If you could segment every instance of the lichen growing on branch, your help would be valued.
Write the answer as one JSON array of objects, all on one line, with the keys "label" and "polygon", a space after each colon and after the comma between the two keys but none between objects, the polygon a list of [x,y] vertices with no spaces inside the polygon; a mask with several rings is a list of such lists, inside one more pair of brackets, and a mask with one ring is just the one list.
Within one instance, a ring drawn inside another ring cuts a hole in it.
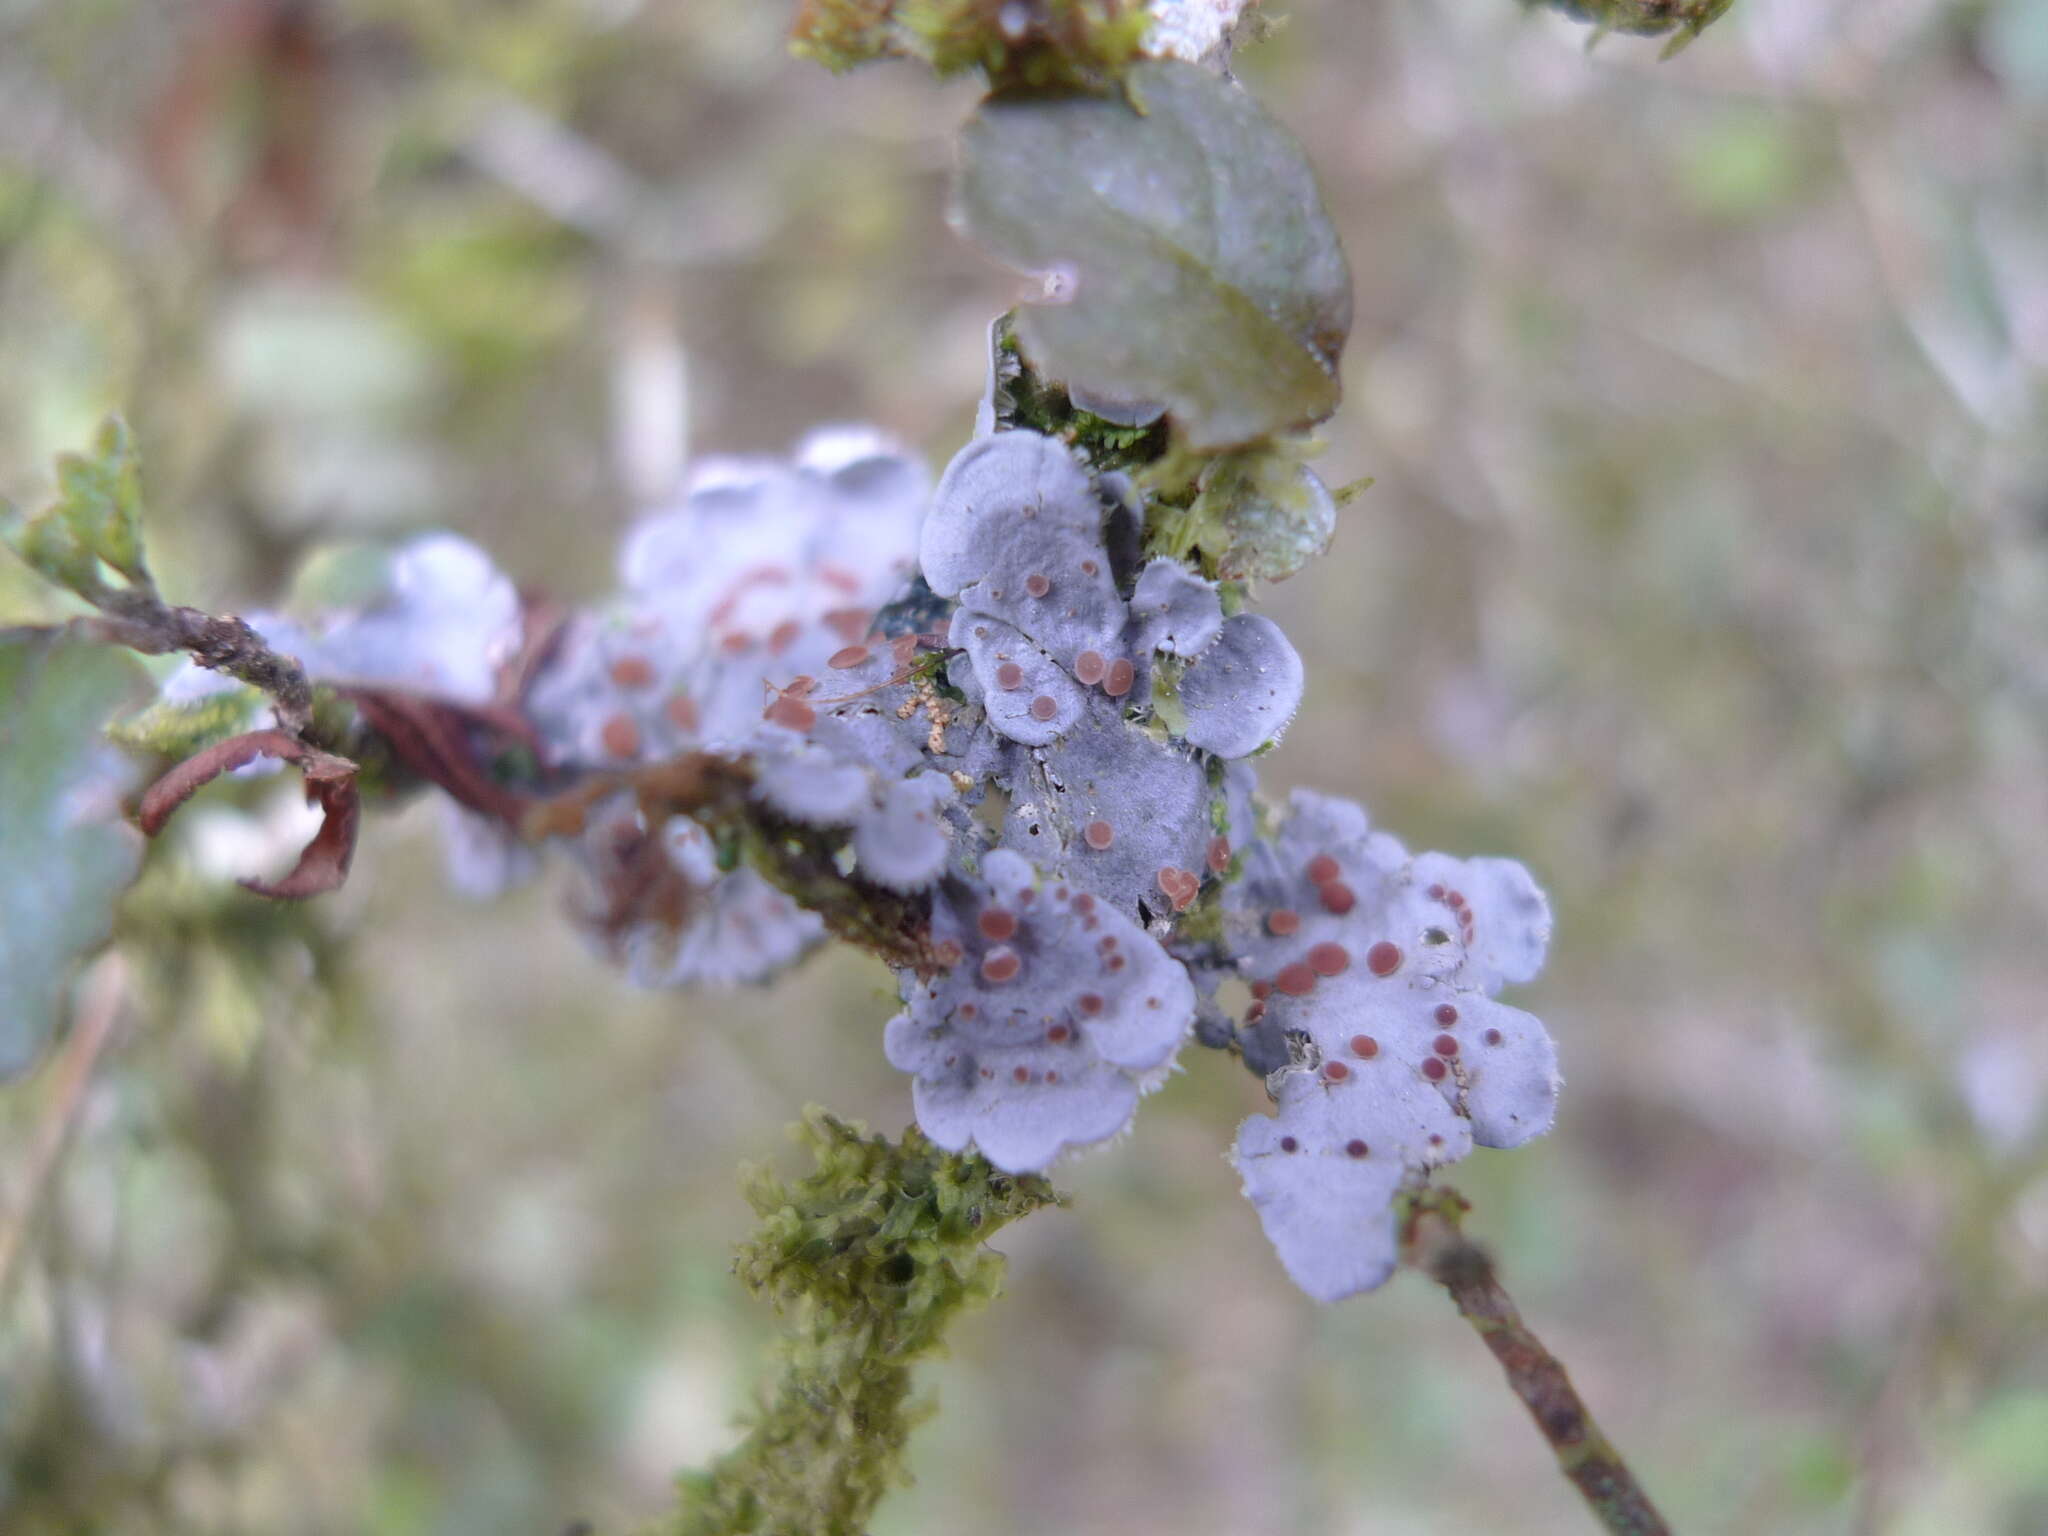
[{"label": "lichen growing on branch", "polygon": [[[1150,494],[1136,477],[1091,466],[1063,438],[993,421],[938,478],[875,434],[841,427],[808,438],[790,461],[711,459],[623,539],[618,596],[581,613],[554,610],[543,631],[483,550],[443,535],[413,541],[388,561],[386,590],[343,614],[234,621],[260,650],[356,705],[355,743],[448,795],[452,883],[482,893],[533,874],[532,845],[557,845],[574,869],[572,915],[597,950],[645,987],[751,983],[775,976],[828,936],[858,944],[894,967],[905,1010],[884,1032],[888,1058],[913,1078],[917,1119],[937,1144],[1024,1174],[1122,1132],[1192,1039],[1233,1049],[1275,1094],[1280,1118],[1248,1121],[1235,1160],[1284,1265],[1309,1293],[1330,1300],[1379,1285],[1391,1269],[1391,1201],[1416,1179],[1482,1145],[1513,1146],[1549,1128],[1557,1081],[1551,1043],[1538,1020],[1492,999],[1541,968],[1550,914],[1529,873],[1509,861],[1413,856],[1347,800],[1299,795],[1285,820],[1257,805],[1252,759],[1278,741],[1302,699],[1304,666],[1280,627],[1181,558],[1140,552]],[[153,835],[193,792],[265,760],[297,763],[328,818],[291,879],[251,888],[272,897],[317,895],[348,874],[361,796],[356,764],[302,741],[278,722],[199,744],[142,799],[142,827]],[[165,697],[194,704],[218,697],[216,675],[196,665],[168,677]],[[997,338],[990,388],[1035,386]],[[1233,1020],[1214,1001],[1227,981],[1249,984],[1255,1000]]]},{"label": "lichen growing on branch", "polygon": [[[1304,698],[1304,663],[1280,625],[1248,606],[1329,544],[1340,504],[1303,461],[1336,405],[1351,316],[1350,269],[1304,153],[1223,67],[1243,5],[1099,0],[806,0],[796,45],[836,68],[893,53],[987,75],[993,91],[964,130],[955,226],[1040,293],[992,328],[989,382],[975,433],[939,477],[877,432],[839,426],[806,437],[789,459],[707,458],[627,532],[616,593],[578,612],[520,594],[481,548],[438,535],[393,552],[383,592],[342,614],[218,618],[163,603],[142,558],[139,464],[117,423],[90,457],[64,461],[56,507],[5,529],[28,563],[99,610],[105,637],[194,658],[127,734],[182,755],[140,802],[151,835],[191,793],[267,761],[295,763],[328,819],[293,875],[256,891],[296,899],[335,887],[349,871],[363,786],[441,790],[455,886],[485,896],[532,874],[551,845],[574,870],[573,918],[598,951],[645,987],[766,982],[831,936],[884,959],[903,1003],[879,1043],[909,1078],[918,1126],[895,1144],[813,1110],[802,1128],[819,1168],[794,1184],[756,1173],[748,1194],[763,1220],[737,1271],[789,1319],[779,1378],[741,1448],[687,1483],[678,1533],[855,1532],[903,1471],[913,1364],[938,1348],[948,1321],[995,1292],[993,1231],[1057,1197],[1041,1175],[1065,1154],[1115,1138],[1195,1042],[1252,1070],[1276,1107],[1241,1124],[1231,1159],[1288,1275],[1325,1302],[1380,1286],[1399,1256],[1398,1208],[1476,1146],[1515,1147],[1550,1128],[1561,1079],[1544,1024],[1496,996],[1538,974],[1551,936],[1548,900],[1520,863],[1410,852],[1347,799],[1298,792],[1284,811],[1258,800],[1256,761],[1278,744]],[[1609,29],[1698,31],[1727,1],[1565,0]]]}]

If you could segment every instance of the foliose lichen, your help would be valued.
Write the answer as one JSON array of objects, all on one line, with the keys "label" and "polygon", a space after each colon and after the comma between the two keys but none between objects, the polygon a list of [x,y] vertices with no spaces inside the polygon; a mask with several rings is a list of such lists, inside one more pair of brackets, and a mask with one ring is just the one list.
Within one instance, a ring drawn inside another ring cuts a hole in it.
[{"label": "foliose lichen", "polygon": [[1531,980],[1541,967],[1551,928],[1549,905],[1524,868],[1513,861],[1410,854],[1349,802],[1297,790],[1291,813],[1273,837],[1245,850],[1245,876],[1226,893],[1225,956],[1254,993],[1240,1030],[1246,1062],[1266,1074],[1278,1113],[1246,1120],[1233,1157],[1269,1237],[1296,1282],[1328,1301],[1382,1284],[1398,1262],[1392,1196],[1430,1170],[1464,1157],[1474,1145],[1514,1147],[1550,1128],[1559,1084],[1554,1047],[1539,1020],[1494,998],[1503,985]]},{"label": "foliose lichen", "polygon": [[[334,620],[261,620],[321,680],[445,704],[436,752],[482,751],[481,720],[513,733],[518,751],[472,767],[503,786],[507,807],[474,793],[443,812],[455,884],[488,895],[532,873],[538,835],[572,867],[572,916],[596,949],[645,987],[762,983],[830,936],[862,945],[893,966],[903,1007],[883,1033],[925,1136],[1022,1175],[1120,1133],[1190,1040],[1235,1052],[1267,1081],[1277,1112],[1245,1122],[1234,1158],[1282,1261],[1305,1290],[1327,1299],[1380,1283],[1393,1264],[1391,1201],[1432,1169],[1480,1145],[1511,1146],[1548,1126],[1558,1079],[1541,1023],[1496,998],[1540,969],[1549,931],[1548,905],[1520,864],[1411,854],[1346,801],[1299,792],[1280,821],[1260,810],[1251,760],[1278,740],[1302,697],[1302,663],[1280,628],[1207,570],[1232,543],[1142,556],[1140,533],[1157,512],[1158,480],[1103,467],[1065,437],[995,418],[930,487],[922,466],[873,433],[843,427],[809,438],[788,461],[719,458],[697,466],[677,500],[635,523],[622,543],[619,594],[536,640],[512,585],[471,545],[439,537],[399,552],[384,596]],[[1188,483],[1217,530],[1222,471]],[[210,675],[173,678],[173,701],[212,700]],[[1218,1002],[1224,980],[1250,984],[1254,1001],[1235,1018]],[[1243,485],[1272,479],[1238,465]]]},{"label": "foliose lichen", "polygon": [[1112,906],[1064,882],[1044,879],[1028,861],[1007,849],[993,849],[982,858],[980,879],[949,879],[934,907],[934,939],[948,967],[930,982],[903,977],[904,1007],[884,1032],[890,1063],[913,1075],[917,1123],[936,1144],[957,1151],[972,1145],[998,1167],[1015,1173],[1045,1169],[1066,1149],[1107,1139],[1126,1127],[1141,1095],[1162,1081],[1194,1018],[1195,990],[1186,972],[1148,933]]}]

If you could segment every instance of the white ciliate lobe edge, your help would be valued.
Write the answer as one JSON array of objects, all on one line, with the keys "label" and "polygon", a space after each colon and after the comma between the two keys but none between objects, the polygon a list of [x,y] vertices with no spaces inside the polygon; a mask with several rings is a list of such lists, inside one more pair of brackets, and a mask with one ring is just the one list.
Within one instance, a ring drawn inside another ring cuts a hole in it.
[{"label": "white ciliate lobe edge", "polygon": [[880,806],[856,822],[853,843],[857,868],[863,876],[889,889],[904,893],[926,888],[942,874],[951,845],[940,812],[954,797],[954,788],[942,773],[928,772],[892,784],[884,791]]},{"label": "white ciliate lobe edge", "polygon": [[1279,736],[1300,705],[1305,676],[1299,656],[1278,626],[1262,615],[1238,614],[1225,621],[1215,642],[1190,664],[1180,683],[1180,697],[1186,717],[1186,740],[1225,758],[1245,757]]}]

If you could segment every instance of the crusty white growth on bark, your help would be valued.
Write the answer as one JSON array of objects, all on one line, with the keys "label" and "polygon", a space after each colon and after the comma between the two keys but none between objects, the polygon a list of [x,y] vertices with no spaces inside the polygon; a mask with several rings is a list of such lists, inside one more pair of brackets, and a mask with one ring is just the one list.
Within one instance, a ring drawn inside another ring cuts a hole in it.
[{"label": "crusty white growth on bark", "polygon": [[1154,19],[1144,45],[1146,52],[1156,57],[1174,57],[1220,67],[1227,64],[1233,33],[1259,0],[1153,0],[1148,8]]}]

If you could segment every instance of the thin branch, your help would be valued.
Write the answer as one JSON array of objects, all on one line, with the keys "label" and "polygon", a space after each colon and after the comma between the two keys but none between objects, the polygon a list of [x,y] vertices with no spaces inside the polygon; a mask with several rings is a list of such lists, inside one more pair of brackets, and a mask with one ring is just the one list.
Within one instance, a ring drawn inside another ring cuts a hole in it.
[{"label": "thin branch", "polygon": [[109,954],[92,969],[83,985],[71,1033],[49,1071],[49,1095],[25,1159],[23,1178],[15,1209],[0,1223],[0,1306],[5,1303],[36,1218],[80,1114],[96,1064],[114,1032],[126,986],[126,966],[118,954]]},{"label": "thin branch", "polygon": [[193,608],[164,604],[151,594],[117,593],[118,602],[103,608],[104,617],[86,623],[103,638],[145,654],[189,653],[196,664],[228,674],[262,691],[272,699],[280,726],[294,735],[309,740],[313,722],[313,689],[298,659],[273,650],[254,629],[237,616],[218,617]]},{"label": "thin branch", "polygon": [[819,916],[830,936],[926,979],[946,968],[932,938],[930,894],[896,892],[845,872],[840,865],[845,833],[783,820],[749,794],[756,766],[751,756],[692,751],[667,760],[592,774],[560,794],[529,800],[514,827],[528,841],[583,835],[590,812],[612,796],[630,792],[638,805],[640,833],[613,851],[615,875],[602,881],[609,907],[600,908],[602,929],[623,932],[647,913],[688,899],[680,873],[646,829],[661,828],[677,816],[689,817],[800,907]]},{"label": "thin branch", "polygon": [[1402,1228],[1402,1260],[1442,1285],[1459,1310],[1503,1366],[1510,1385],[1550,1445],[1560,1467],[1607,1530],[1619,1536],[1669,1536],[1669,1528],[1616,1449],[1600,1430],[1562,1365],[1527,1327],[1499,1280],[1488,1252],[1465,1237],[1460,1224],[1469,1204],[1453,1189],[1435,1186],[1415,1197]]}]

